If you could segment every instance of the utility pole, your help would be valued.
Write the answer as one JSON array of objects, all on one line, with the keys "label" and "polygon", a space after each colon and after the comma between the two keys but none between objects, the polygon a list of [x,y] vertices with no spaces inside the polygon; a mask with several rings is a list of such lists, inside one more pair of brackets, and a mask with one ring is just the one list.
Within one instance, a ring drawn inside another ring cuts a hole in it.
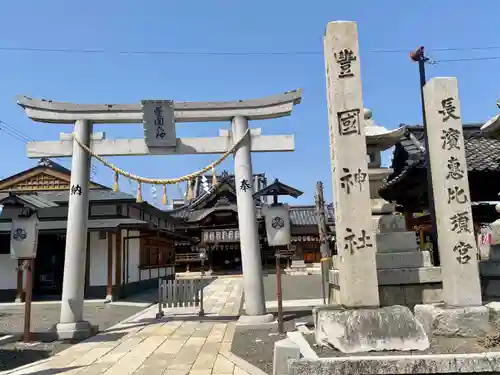
[{"label": "utility pole", "polygon": [[331,262],[331,253],[328,241],[327,224],[325,214],[325,205],[323,191],[323,184],[320,180],[316,184],[316,194],[315,199],[316,209],[316,213],[318,224],[318,230],[320,242],[321,262],[322,288],[323,303],[326,304],[326,286],[328,283],[328,273],[330,268]]},{"label": "utility pole", "polygon": [[434,265],[440,265],[439,257],[439,253],[437,250],[437,234],[436,219],[434,203],[434,195],[431,174],[431,167],[427,133],[428,125],[426,119],[424,96],[424,91],[423,91],[426,81],[425,63],[429,61],[429,58],[425,56],[424,50],[424,46],[421,46],[417,49],[409,54],[412,61],[417,62],[419,67],[420,89],[421,99],[422,115],[425,138],[425,160],[427,167],[427,179],[428,201],[429,208],[431,219],[431,238],[433,249],[433,253],[436,264]]}]

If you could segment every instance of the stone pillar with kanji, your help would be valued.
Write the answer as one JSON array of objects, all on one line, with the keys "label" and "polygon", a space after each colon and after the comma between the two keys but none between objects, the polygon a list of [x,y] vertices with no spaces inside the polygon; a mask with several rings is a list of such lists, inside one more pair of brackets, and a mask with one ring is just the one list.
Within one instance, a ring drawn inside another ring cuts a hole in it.
[{"label": "stone pillar with kanji", "polygon": [[482,296],[477,256],[478,252],[474,231],[466,158],[462,119],[456,78],[448,77],[432,78],[424,87],[424,96],[426,119],[429,125],[427,131],[429,161],[431,166],[438,239],[438,249],[441,261],[443,291],[442,295],[443,305],[415,305],[415,313],[430,335],[477,337],[485,336],[492,328],[489,321],[490,314],[487,307],[482,305]]}]

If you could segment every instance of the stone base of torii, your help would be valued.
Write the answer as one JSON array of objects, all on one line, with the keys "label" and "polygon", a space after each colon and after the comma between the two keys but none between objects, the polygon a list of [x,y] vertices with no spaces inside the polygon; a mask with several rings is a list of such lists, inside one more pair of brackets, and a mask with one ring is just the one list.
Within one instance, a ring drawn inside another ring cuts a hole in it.
[{"label": "stone base of torii", "polygon": [[[234,156],[238,214],[242,259],[245,314],[241,319],[241,324],[258,326],[273,321],[273,315],[266,312],[260,252],[253,190],[247,186],[253,179],[251,152],[285,152],[294,150],[294,135],[281,135],[265,136],[249,130],[249,120],[271,119],[290,115],[295,104],[301,103],[301,89],[259,99],[222,102],[199,102],[145,101],[141,104],[107,104],[91,105],[66,103],[22,97],[18,97],[18,104],[23,107],[28,117],[36,121],[51,123],[75,124],[74,135],[62,135],[60,141],[50,142],[31,142],[27,145],[29,158],[52,157],[72,157],[71,187],[80,186],[79,194],[70,194],[68,214],[62,299],[60,321],[55,328],[61,339],[81,339],[92,335],[93,329],[83,316],[84,291],[85,255],[87,237],[88,203],[91,155],[78,142],[100,156],[140,155],[197,154],[223,154],[237,144]],[[175,138],[175,122],[207,122],[211,121],[231,121],[233,130],[220,137],[183,139]],[[103,123],[143,123],[145,128],[145,139],[104,139],[103,133],[92,134],[93,125]]]}]

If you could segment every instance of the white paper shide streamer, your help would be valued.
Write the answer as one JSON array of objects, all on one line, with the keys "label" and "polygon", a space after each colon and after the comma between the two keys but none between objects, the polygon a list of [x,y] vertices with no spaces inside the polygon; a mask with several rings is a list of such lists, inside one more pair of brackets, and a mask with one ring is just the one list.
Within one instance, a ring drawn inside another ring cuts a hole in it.
[{"label": "white paper shide streamer", "polygon": [[36,257],[37,244],[38,240],[39,221],[36,215],[33,215],[28,218],[23,217],[17,218],[12,220],[12,224],[10,244],[11,244],[10,250],[11,258],[16,259],[28,259]]},{"label": "white paper shide streamer", "polygon": [[269,246],[284,246],[289,245],[291,241],[291,237],[289,213],[289,206],[285,203],[280,205],[264,205],[262,208],[262,213],[264,216],[268,242]]}]

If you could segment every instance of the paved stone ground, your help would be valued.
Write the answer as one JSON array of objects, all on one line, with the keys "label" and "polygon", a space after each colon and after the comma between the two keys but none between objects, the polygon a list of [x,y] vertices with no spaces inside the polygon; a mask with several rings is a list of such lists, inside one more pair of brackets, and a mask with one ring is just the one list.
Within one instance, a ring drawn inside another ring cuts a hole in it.
[{"label": "paved stone ground", "polygon": [[[31,328],[33,342],[28,344],[10,340],[2,341],[0,337],[0,371],[11,369],[52,356],[76,343],[56,341],[57,338],[53,332],[49,332],[52,326],[58,322],[60,311],[60,303],[55,301],[40,303],[33,303],[32,310]],[[84,307],[84,317],[102,330],[106,329],[139,312],[157,301],[157,290],[148,290],[131,296],[112,304],[106,304],[102,301],[86,301]],[[21,335],[24,323],[24,304],[6,303],[0,305],[0,336],[14,335]]]},{"label": "paved stone ground", "polygon": [[165,310],[165,317],[159,321],[154,318],[157,311],[157,306],[150,307],[141,314],[99,334],[90,339],[75,345],[49,359],[8,373],[13,375],[30,374],[75,374],[88,375],[92,374],[123,375],[129,374],[210,375],[239,375],[250,374],[243,368],[246,367],[229,352],[235,327],[234,319],[238,318],[242,292],[241,278],[218,278],[204,289],[204,301],[206,316],[202,318],[198,317],[196,308],[174,308]]},{"label": "paved stone ground", "polygon": [[[285,338],[287,334],[277,334],[273,329],[266,329],[246,330],[237,328],[233,338],[231,351],[236,355],[268,374],[272,374],[273,359],[274,343]],[[312,321],[312,317],[310,316],[310,312],[297,312],[289,314],[285,313],[285,325],[284,323],[285,332],[295,330],[295,321]]]},{"label": "paved stone ground", "polygon": [[[322,298],[321,279],[321,275],[293,276],[282,274],[282,292],[283,300],[319,299]],[[276,274],[269,274],[264,277],[264,286],[266,301],[272,301],[276,300]]]},{"label": "paved stone ground", "polygon": [[[106,329],[115,324],[139,312],[157,302],[157,289],[153,288],[130,296],[113,303],[106,303],[102,300],[89,300],[84,302],[84,318],[94,325],[98,325],[101,330]],[[31,322],[32,332],[40,333],[48,331],[54,324],[58,323],[60,315],[60,301],[51,301],[49,302],[34,302],[32,305],[32,313]],[[5,334],[18,334],[22,332],[24,323],[24,303],[0,303],[0,335]]]},{"label": "paved stone ground", "polygon": [[[146,307],[142,305],[129,306],[121,304],[117,305],[92,302],[86,302],[84,306],[84,318],[95,325],[99,325],[100,329],[105,329],[137,313]],[[33,304],[32,309],[32,318],[31,322],[32,332],[42,333],[48,331],[59,321],[60,313],[60,303],[51,303],[49,304]],[[18,305],[19,306],[0,307],[0,332],[7,334],[19,334],[23,332],[24,318],[24,306]]]}]

